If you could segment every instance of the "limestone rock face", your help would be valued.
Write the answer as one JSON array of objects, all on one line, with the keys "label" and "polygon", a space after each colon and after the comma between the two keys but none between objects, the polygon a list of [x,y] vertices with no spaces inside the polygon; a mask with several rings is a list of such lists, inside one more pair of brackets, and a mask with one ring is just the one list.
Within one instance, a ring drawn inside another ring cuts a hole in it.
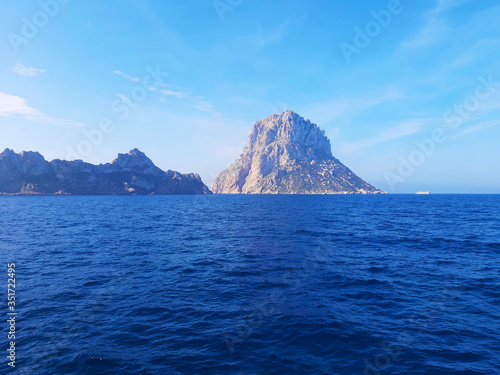
[{"label": "limestone rock face", "polygon": [[119,154],[117,158],[110,163],[97,165],[86,163],[80,160],[74,161],[54,160],[48,163],[39,152],[22,152],[18,154],[7,148],[0,156],[0,195],[15,195],[19,194],[32,195],[36,194],[43,195],[63,194],[72,195],[133,195],[156,194],[212,194],[198,174],[183,174],[173,171],[164,172],[153,163],[146,155],[137,149],[132,150],[127,154]]},{"label": "limestone rock face", "polygon": [[248,138],[248,142],[241,156],[230,166],[218,175],[212,186],[212,192],[224,194],[383,194],[384,192],[367,183],[356,175],[332,155],[330,141],[319,127],[291,111],[286,111],[279,115],[272,115],[255,123]]}]

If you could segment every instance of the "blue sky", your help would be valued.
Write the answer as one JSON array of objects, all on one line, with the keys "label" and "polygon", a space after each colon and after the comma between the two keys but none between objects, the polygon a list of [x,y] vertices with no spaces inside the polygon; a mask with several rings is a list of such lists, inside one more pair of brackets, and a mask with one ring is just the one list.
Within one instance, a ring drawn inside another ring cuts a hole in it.
[{"label": "blue sky", "polygon": [[133,148],[142,149],[160,168],[199,173],[207,184],[240,154],[254,121],[290,109],[318,124],[330,138],[334,155],[365,180],[394,194],[427,190],[438,193],[500,193],[500,61],[500,4],[492,0],[319,1],[195,0],[187,2],[158,0],[68,1],[44,0],[0,3],[0,149],[38,150],[48,159],[77,157],[92,163],[104,163]]}]

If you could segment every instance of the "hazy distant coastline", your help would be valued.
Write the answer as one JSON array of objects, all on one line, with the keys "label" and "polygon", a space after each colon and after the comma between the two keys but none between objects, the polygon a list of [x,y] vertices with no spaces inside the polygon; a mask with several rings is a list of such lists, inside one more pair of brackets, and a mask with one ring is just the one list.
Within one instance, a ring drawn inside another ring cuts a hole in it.
[{"label": "hazy distant coastline", "polygon": [[80,160],[74,161],[55,160],[48,162],[39,152],[26,152],[16,153],[12,150],[7,149],[0,154],[0,195],[126,195],[211,194],[210,190],[202,181],[198,174],[183,174],[170,170],[166,172],[155,166],[153,162],[143,153],[137,149],[132,150],[127,154],[119,154],[117,158],[110,163],[97,165],[86,163]]}]

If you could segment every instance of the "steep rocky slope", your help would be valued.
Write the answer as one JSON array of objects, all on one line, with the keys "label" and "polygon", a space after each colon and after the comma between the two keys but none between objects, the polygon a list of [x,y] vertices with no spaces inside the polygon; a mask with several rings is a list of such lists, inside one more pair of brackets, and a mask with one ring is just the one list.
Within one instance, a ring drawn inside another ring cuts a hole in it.
[{"label": "steep rocky slope", "polygon": [[248,142],[241,156],[230,166],[218,175],[211,188],[214,193],[229,194],[245,193],[250,194],[378,194],[385,193],[369,184],[355,174],[332,155],[330,141],[319,127],[291,111],[286,111],[279,115],[272,115],[255,123],[248,138]]}]

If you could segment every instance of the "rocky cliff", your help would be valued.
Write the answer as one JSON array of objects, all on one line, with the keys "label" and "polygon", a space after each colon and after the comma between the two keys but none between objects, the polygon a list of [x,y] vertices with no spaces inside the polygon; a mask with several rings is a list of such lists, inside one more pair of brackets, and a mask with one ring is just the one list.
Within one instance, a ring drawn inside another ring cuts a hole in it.
[{"label": "rocky cliff", "polygon": [[250,194],[378,194],[385,193],[367,183],[355,174],[332,155],[330,141],[319,127],[291,111],[286,111],[279,115],[272,115],[255,123],[248,138],[248,142],[241,156],[230,166],[218,175],[211,188],[214,193],[229,194],[245,193]]},{"label": "rocky cliff", "polygon": [[173,171],[164,172],[159,168],[143,153],[136,148],[127,154],[119,154],[117,158],[110,163],[97,165],[86,163],[80,160],[72,161],[54,160],[50,162],[46,161],[42,155],[37,152],[25,152],[17,153],[7,148],[0,155],[0,194],[7,195],[15,195],[19,194],[30,195],[53,195],[57,194],[70,195],[118,195],[175,194],[211,194],[210,190],[202,181],[198,174],[183,174]]}]

